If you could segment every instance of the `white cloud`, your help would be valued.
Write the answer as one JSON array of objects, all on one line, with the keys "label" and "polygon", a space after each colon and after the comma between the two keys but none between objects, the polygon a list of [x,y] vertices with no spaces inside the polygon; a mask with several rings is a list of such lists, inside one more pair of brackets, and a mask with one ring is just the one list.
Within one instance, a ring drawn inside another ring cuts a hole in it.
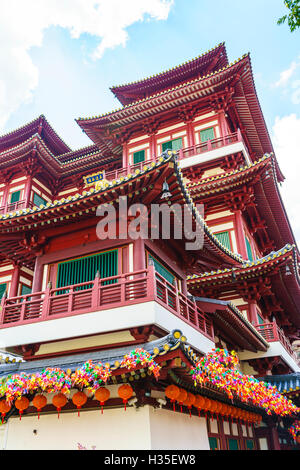
[{"label": "white cloud", "polygon": [[274,148],[281,170],[286,178],[280,190],[298,246],[300,248],[300,199],[299,194],[300,154],[299,140],[300,130],[300,118],[296,114],[292,114],[282,117],[276,117],[274,126],[272,127]]},{"label": "white cloud", "polygon": [[161,20],[166,20],[174,0],[16,0],[0,0],[0,120],[0,130],[4,126],[10,116],[21,104],[30,100],[38,82],[38,70],[31,60],[30,53],[31,48],[35,46],[42,46],[44,31],[51,26],[59,26],[68,30],[72,38],[78,38],[85,33],[97,38],[99,42],[92,55],[93,60],[101,58],[106,49],[114,48],[120,45],[125,45],[128,38],[127,28],[136,22],[148,19]]},{"label": "white cloud", "polygon": [[288,69],[285,70],[281,72],[279,80],[274,84],[275,87],[286,86],[289,80],[293,75],[295,71],[300,64],[294,61],[293,61]]}]

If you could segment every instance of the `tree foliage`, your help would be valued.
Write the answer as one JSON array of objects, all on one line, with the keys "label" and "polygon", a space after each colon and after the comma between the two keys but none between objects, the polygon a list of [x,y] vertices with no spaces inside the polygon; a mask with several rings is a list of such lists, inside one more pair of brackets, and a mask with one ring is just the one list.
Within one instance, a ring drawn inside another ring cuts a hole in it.
[{"label": "tree foliage", "polygon": [[285,15],[278,20],[278,24],[282,24],[283,23],[287,20],[290,30],[292,33],[296,28],[300,27],[300,0],[284,0],[284,4],[288,9],[290,13]]}]

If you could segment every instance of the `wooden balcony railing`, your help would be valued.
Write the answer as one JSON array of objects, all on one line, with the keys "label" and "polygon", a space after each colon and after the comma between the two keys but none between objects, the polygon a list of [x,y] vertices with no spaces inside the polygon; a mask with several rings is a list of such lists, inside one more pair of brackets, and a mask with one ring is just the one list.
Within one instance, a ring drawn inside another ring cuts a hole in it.
[{"label": "wooden balcony railing", "polygon": [[148,269],[102,279],[96,276],[95,280],[74,285],[52,289],[50,286],[44,291],[11,298],[2,297],[1,306],[0,329],[81,314],[141,303],[151,301],[155,301],[167,308],[170,312],[190,325],[213,341],[214,335],[212,322],[208,316],[202,312],[198,306],[181,293],[177,291],[176,287],[170,284],[154,270],[154,266],[150,265]]},{"label": "wooden balcony railing", "polygon": [[285,335],[283,331],[279,328],[276,322],[275,322],[254,325],[257,330],[263,337],[267,342],[280,342],[284,347],[291,357],[298,363],[299,359],[297,355],[293,349],[291,344],[289,340]]},{"label": "wooden balcony railing", "polygon": [[35,206],[34,205],[31,201],[23,200],[22,200],[13,203],[9,203],[4,206],[1,206],[0,209],[0,213],[3,214],[27,208],[31,208]]},{"label": "wooden balcony railing", "polygon": [[243,142],[243,140],[241,132],[239,130],[236,132],[228,135],[194,145],[194,146],[183,148],[179,150],[179,160],[189,157],[204,153],[221,148],[234,144],[238,142]]}]

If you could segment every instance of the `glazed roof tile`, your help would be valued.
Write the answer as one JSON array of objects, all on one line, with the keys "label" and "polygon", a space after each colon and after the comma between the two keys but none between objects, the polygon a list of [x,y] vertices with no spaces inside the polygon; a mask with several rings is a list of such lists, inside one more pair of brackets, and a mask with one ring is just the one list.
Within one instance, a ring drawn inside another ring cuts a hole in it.
[{"label": "glazed roof tile", "polygon": [[259,379],[263,381],[267,382],[273,385],[277,388],[280,393],[285,394],[292,393],[290,392],[300,391],[300,373],[298,372],[299,373],[294,373],[283,375],[278,375],[266,376]]}]

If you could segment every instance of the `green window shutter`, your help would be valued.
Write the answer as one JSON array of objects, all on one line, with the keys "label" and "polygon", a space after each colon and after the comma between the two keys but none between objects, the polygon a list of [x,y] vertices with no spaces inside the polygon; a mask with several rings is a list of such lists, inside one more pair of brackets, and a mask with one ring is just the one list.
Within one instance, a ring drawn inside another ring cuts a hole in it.
[{"label": "green window shutter", "polygon": [[200,136],[201,142],[205,142],[209,140],[213,140],[215,137],[214,133],[214,129],[212,126],[211,128],[205,129],[201,131],[200,132]]},{"label": "green window shutter", "polygon": [[21,290],[21,295],[26,295],[31,293],[31,288],[23,284]]},{"label": "green window shutter", "polygon": [[251,246],[249,241],[247,237],[245,237],[247,252],[248,259],[251,261],[253,261],[253,256]]},{"label": "green window shutter", "polygon": [[254,441],[252,440],[246,440],[246,449],[249,450],[254,450]]},{"label": "green window shutter", "polygon": [[[118,250],[113,250],[107,252],[85,257],[70,261],[59,263],[58,267],[57,282],[57,287],[63,287],[86,282],[94,280],[98,270],[100,274],[100,278],[104,278],[118,275]],[[116,283],[115,279],[110,281],[106,281],[107,284]],[[88,285],[83,287],[88,289],[92,285]],[[63,293],[66,291],[59,291],[59,293]]]},{"label": "green window shutter", "polygon": [[228,249],[231,250],[230,238],[228,230],[223,232],[217,233],[215,235],[216,237],[220,242],[224,246]]},{"label": "green window shutter", "polygon": [[166,142],[162,144],[162,150],[163,152],[167,150],[177,151],[181,149],[182,147],[182,138],[177,138],[179,139],[174,139],[170,141]]},{"label": "green window shutter", "polygon": [[229,450],[239,450],[238,440],[236,439],[228,439],[228,446]]},{"label": "green window shutter", "polygon": [[260,325],[265,323],[265,320],[258,314],[257,313],[258,322]]},{"label": "green window shutter", "polygon": [[7,284],[6,283],[2,283],[1,285],[0,283],[0,300],[1,300],[6,290],[7,286]]},{"label": "green window shutter", "polygon": [[145,161],[145,150],[141,150],[141,151],[134,152],[133,155],[133,164],[135,164]]},{"label": "green window shutter", "polygon": [[18,191],[14,191],[16,192],[11,193],[11,198],[10,203],[15,203],[19,201],[20,200],[20,196],[21,192],[20,190]]},{"label": "green window shutter", "polygon": [[148,255],[149,259],[153,260],[155,269],[167,282],[174,285],[175,277],[172,273],[165,268],[160,262],[149,254]]},{"label": "green window shutter", "polygon": [[33,203],[35,206],[40,207],[41,204],[46,205],[47,201],[40,196],[36,193],[34,193],[33,199]]},{"label": "green window shutter", "polygon": [[209,437],[209,441],[210,449],[213,450],[218,450],[219,448],[219,440],[215,437]]}]

